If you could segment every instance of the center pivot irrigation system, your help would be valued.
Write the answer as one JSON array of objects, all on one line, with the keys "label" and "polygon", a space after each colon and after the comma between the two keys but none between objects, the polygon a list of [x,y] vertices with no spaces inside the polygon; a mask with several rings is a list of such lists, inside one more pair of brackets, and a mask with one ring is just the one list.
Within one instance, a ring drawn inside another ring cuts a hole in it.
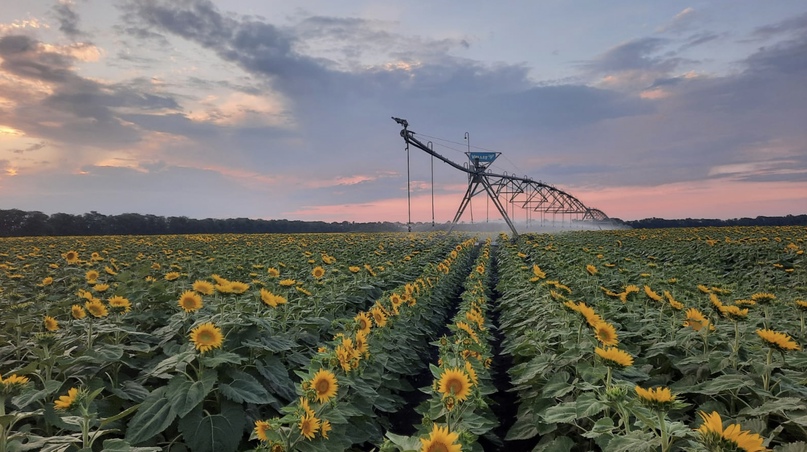
[{"label": "center pivot irrigation system", "polygon": [[529,178],[490,172],[489,167],[501,153],[497,152],[475,152],[469,151],[465,153],[469,159],[468,166],[461,165],[444,157],[416,138],[414,132],[408,129],[408,120],[393,117],[391,118],[403,127],[399,135],[405,139],[407,153],[410,145],[420,149],[455,168],[468,174],[469,180],[468,187],[456,213],[448,232],[452,230],[475,195],[485,192],[493,203],[512,232],[514,237],[519,235],[501,200],[503,199],[514,207],[518,206],[529,211],[547,214],[569,214],[571,219],[586,221],[606,221],[610,218],[601,210],[587,207],[575,197],[557,188]]}]

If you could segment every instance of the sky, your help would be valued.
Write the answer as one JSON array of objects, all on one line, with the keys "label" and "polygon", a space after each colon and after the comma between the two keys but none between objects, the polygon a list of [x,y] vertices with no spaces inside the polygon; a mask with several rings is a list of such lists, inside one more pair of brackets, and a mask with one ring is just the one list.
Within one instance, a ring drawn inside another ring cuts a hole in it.
[{"label": "sky", "polygon": [[[239,0],[28,0],[6,3],[0,11],[0,208],[52,213],[135,213],[196,218],[253,218],[334,221],[407,221],[407,153],[393,116],[408,119],[410,129],[448,159],[462,164],[467,149],[503,152],[491,169],[551,183],[610,216],[626,220],[649,218],[734,218],[807,213],[807,4],[802,0],[768,2],[727,0],[690,2],[514,0],[504,2],[468,1],[307,0],[301,1]],[[468,184],[466,175],[412,147],[408,155],[412,222],[431,222],[433,192],[436,222],[450,221]],[[462,220],[499,218],[480,196]]]}]

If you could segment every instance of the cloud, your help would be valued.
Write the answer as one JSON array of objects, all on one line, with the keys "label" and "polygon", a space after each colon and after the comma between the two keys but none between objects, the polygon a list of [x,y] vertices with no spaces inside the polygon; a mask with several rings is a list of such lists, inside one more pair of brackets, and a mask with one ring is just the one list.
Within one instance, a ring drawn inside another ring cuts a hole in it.
[{"label": "cloud", "polygon": [[70,0],[60,0],[51,9],[52,13],[59,23],[59,30],[63,32],[66,36],[74,39],[86,35],[84,32],[79,29],[80,18],[74,8],[74,3]]},{"label": "cloud", "polygon": [[807,32],[807,13],[806,13],[786,19],[782,21],[773,24],[769,24],[756,28],[752,34],[752,37],[760,39],[765,39],[793,34],[802,35]]},{"label": "cloud", "polygon": [[657,33],[663,33],[667,32],[674,33],[681,33],[692,28],[694,23],[697,19],[698,15],[697,11],[691,7],[687,7],[678,13],[667,23],[657,28]]},{"label": "cloud", "polygon": [[42,149],[46,147],[46,143],[44,142],[39,142],[22,149],[13,149],[10,151],[16,154],[24,154],[24,153],[36,151]]}]

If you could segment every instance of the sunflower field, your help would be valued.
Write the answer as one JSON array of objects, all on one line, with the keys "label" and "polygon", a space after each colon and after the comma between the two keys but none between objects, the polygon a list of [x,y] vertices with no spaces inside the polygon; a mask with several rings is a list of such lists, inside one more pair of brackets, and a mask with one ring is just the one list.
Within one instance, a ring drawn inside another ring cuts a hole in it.
[{"label": "sunflower field", "polygon": [[459,234],[335,234],[52,237],[0,238],[0,451],[318,451],[351,450],[409,451],[514,450],[581,451],[807,450],[807,331],[807,273],[804,254],[806,227],[751,227],[573,232],[488,238]]}]

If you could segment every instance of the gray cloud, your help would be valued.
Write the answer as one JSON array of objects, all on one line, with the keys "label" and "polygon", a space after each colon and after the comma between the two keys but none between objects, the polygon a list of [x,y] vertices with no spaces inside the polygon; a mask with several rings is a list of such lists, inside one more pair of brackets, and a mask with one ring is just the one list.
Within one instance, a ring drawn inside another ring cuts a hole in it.
[{"label": "gray cloud", "polygon": [[22,149],[13,149],[12,152],[16,154],[24,154],[24,153],[36,151],[42,149],[46,147],[46,143],[44,142],[39,142]]},{"label": "gray cloud", "polygon": [[59,23],[59,30],[63,32],[68,38],[76,38],[86,35],[79,27],[80,18],[78,14],[74,9],[73,4],[65,1],[59,1],[52,8],[52,13]]}]

